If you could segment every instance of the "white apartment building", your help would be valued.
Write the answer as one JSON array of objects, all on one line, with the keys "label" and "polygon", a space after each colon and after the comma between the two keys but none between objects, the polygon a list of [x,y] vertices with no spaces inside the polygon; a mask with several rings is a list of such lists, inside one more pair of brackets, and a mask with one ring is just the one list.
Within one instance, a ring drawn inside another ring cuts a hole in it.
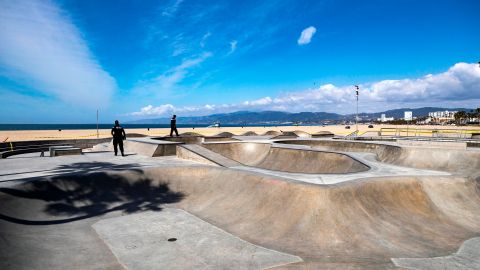
[{"label": "white apartment building", "polygon": [[383,122],[392,121],[395,119],[392,117],[386,117],[386,114],[381,114],[381,118],[377,118],[377,121]]},{"label": "white apartment building", "polygon": [[434,118],[448,118],[446,119],[454,120],[454,116],[457,111],[450,111],[446,110],[448,111],[441,111],[433,112],[429,112],[429,117]]}]

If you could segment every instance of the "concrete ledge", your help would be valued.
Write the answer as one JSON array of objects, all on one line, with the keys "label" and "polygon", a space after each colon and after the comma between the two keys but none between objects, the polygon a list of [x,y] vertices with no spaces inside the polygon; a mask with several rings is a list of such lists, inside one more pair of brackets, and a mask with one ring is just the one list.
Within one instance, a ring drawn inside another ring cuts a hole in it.
[{"label": "concrete ledge", "polygon": [[70,145],[65,145],[67,146],[53,146],[49,147],[49,153],[50,157],[56,156],[55,155],[55,150],[63,149],[67,149],[74,148],[74,147]]},{"label": "concrete ledge", "polygon": [[236,161],[230,159],[220,154],[198,145],[181,145],[183,146],[178,146],[182,148],[186,151],[190,152],[190,154],[184,156],[187,157],[192,157],[194,156],[199,157],[203,160],[216,164],[223,167],[230,167],[241,166],[242,164]]},{"label": "concrete ledge", "polygon": [[82,149],[80,148],[67,148],[65,149],[53,149],[52,154],[53,152],[53,156],[57,156],[74,155],[81,155],[82,153]]},{"label": "concrete ledge", "polygon": [[176,155],[176,145],[181,144],[181,143],[165,141],[157,140],[153,140],[149,138],[140,138],[138,139],[128,139],[124,141],[124,145],[125,151],[129,151],[134,152],[138,154],[150,157],[165,156],[172,156]]},{"label": "concrete ledge", "polygon": [[196,153],[181,146],[177,146],[176,152],[176,156],[179,158],[187,160],[191,160],[197,162],[209,165],[217,166],[221,166],[216,163]]}]

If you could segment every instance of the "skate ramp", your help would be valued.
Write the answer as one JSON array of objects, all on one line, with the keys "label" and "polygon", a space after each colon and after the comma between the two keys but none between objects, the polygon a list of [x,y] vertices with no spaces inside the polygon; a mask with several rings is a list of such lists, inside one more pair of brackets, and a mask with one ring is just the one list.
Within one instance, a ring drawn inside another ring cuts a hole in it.
[{"label": "skate ramp", "polygon": [[257,132],[252,131],[248,131],[243,133],[239,136],[257,136],[260,134],[255,133]]},{"label": "skate ramp", "polygon": [[261,135],[264,136],[277,136],[281,134],[281,132],[272,130],[270,130]]},{"label": "skate ramp", "polygon": [[[33,182],[0,191],[0,232],[6,243],[16,243],[1,246],[1,256],[10,256],[8,261],[0,260],[3,269],[50,259],[71,260],[66,251],[75,251],[82,255],[74,266],[91,261],[87,265],[94,265],[98,262],[91,259],[101,253],[101,268],[112,267],[113,261],[108,261],[109,256],[105,246],[95,252],[102,245],[90,238],[69,245],[69,235],[76,233],[83,223],[69,223],[64,221],[70,218],[89,221],[84,230],[94,222],[89,219],[99,218],[103,215],[118,213],[129,214],[145,210],[159,211],[166,206],[182,209],[209,223],[253,244],[301,257],[304,262],[281,267],[295,269],[396,269],[390,258],[440,257],[448,255],[456,251],[464,241],[480,234],[480,182],[460,177],[401,177],[366,179],[334,185],[322,186],[286,181],[262,175],[217,167],[197,166],[193,167],[152,168],[135,171],[57,177],[49,181]],[[48,231],[64,236],[62,242],[56,242],[51,239],[44,242],[35,240]],[[58,252],[58,243],[67,243],[61,248]],[[23,251],[12,256],[21,247]],[[171,258],[173,263],[181,258]],[[25,222],[36,226],[24,226]],[[26,261],[24,254],[30,254]],[[74,231],[64,231],[68,227]],[[47,222],[43,226],[39,221]]]},{"label": "skate ramp", "polygon": [[275,147],[268,143],[258,143],[246,142],[244,143],[219,143],[203,144],[202,146],[212,151],[245,165],[270,170],[297,173],[314,173],[318,174],[339,173],[352,173],[366,171],[370,168],[368,166],[344,154],[329,152],[304,150]]},{"label": "skate ramp", "polygon": [[150,170],[147,174],[160,176],[175,191],[184,193],[186,198],[176,205],[181,208],[230,232],[250,242],[302,257],[306,265],[312,264],[318,270],[325,264],[333,264],[332,269],[342,269],[355,266],[355,269],[388,269],[391,265],[390,258],[444,256],[456,251],[465,240],[480,235],[480,183],[460,177],[398,177],[356,181],[330,186],[317,186],[284,181],[269,177],[220,168],[212,170],[198,168],[181,173],[177,170]]},{"label": "skate ramp", "polygon": [[314,149],[347,152],[365,152],[374,153],[379,161],[395,165],[410,167],[420,169],[437,170],[450,172],[466,176],[476,177],[480,177],[480,151],[476,150],[472,150],[446,149],[430,147],[404,147],[388,144],[359,142],[332,140],[279,140],[275,143],[283,144],[304,145],[312,147]]}]

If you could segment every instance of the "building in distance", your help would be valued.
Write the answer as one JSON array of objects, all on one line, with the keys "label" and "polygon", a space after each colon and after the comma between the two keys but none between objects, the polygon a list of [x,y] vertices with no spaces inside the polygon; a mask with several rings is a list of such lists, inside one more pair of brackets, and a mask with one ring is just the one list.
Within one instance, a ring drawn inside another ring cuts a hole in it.
[{"label": "building in distance", "polygon": [[386,114],[381,114],[381,117],[376,119],[378,120],[376,121],[384,122],[393,121],[394,119],[394,117],[386,117]]}]

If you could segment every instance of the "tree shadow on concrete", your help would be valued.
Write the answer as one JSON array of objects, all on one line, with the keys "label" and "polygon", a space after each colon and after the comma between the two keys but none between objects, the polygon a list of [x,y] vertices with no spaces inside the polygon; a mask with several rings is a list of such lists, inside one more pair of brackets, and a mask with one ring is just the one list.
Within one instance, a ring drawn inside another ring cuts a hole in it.
[{"label": "tree shadow on concrete", "polygon": [[112,163],[108,162],[76,162],[76,163],[60,165],[52,169],[38,170],[27,170],[19,172],[12,173],[0,174],[0,176],[6,176],[23,174],[32,173],[45,173],[58,174],[79,173],[83,173],[99,171],[116,171],[131,170],[135,171],[140,172],[143,166],[137,163],[117,164]]},{"label": "tree shadow on concrete", "polygon": [[140,172],[141,165],[137,163],[118,164],[107,162],[76,162],[76,163],[60,165],[54,169],[55,172],[64,173],[77,173],[82,172],[103,171],[108,170],[112,171],[129,170],[134,170]]},{"label": "tree shadow on concrete", "polygon": [[[49,225],[66,223],[106,214],[115,211],[121,211],[125,213],[132,213],[149,210],[154,211],[161,211],[161,205],[178,202],[184,198],[184,194],[170,190],[168,184],[156,182],[146,176],[139,170],[128,173],[111,173],[105,172],[86,174],[71,174],[52,177],[45,180],[33,181],[11,188],[0,188],[0,192],[13,196],[20,200],[37,200],[31,202],[42,204],[48,220],[35,221],[17,218],[0,214],[0,219],[19,224],[30,225]],[[83,168],[86,164],[74,164],[74,169]],[[50,217],[65,217],[62,219],[50,220]],[[19,208],[26,204],[19,203]],[[18,209],[20,213],[25,212]]]}]

